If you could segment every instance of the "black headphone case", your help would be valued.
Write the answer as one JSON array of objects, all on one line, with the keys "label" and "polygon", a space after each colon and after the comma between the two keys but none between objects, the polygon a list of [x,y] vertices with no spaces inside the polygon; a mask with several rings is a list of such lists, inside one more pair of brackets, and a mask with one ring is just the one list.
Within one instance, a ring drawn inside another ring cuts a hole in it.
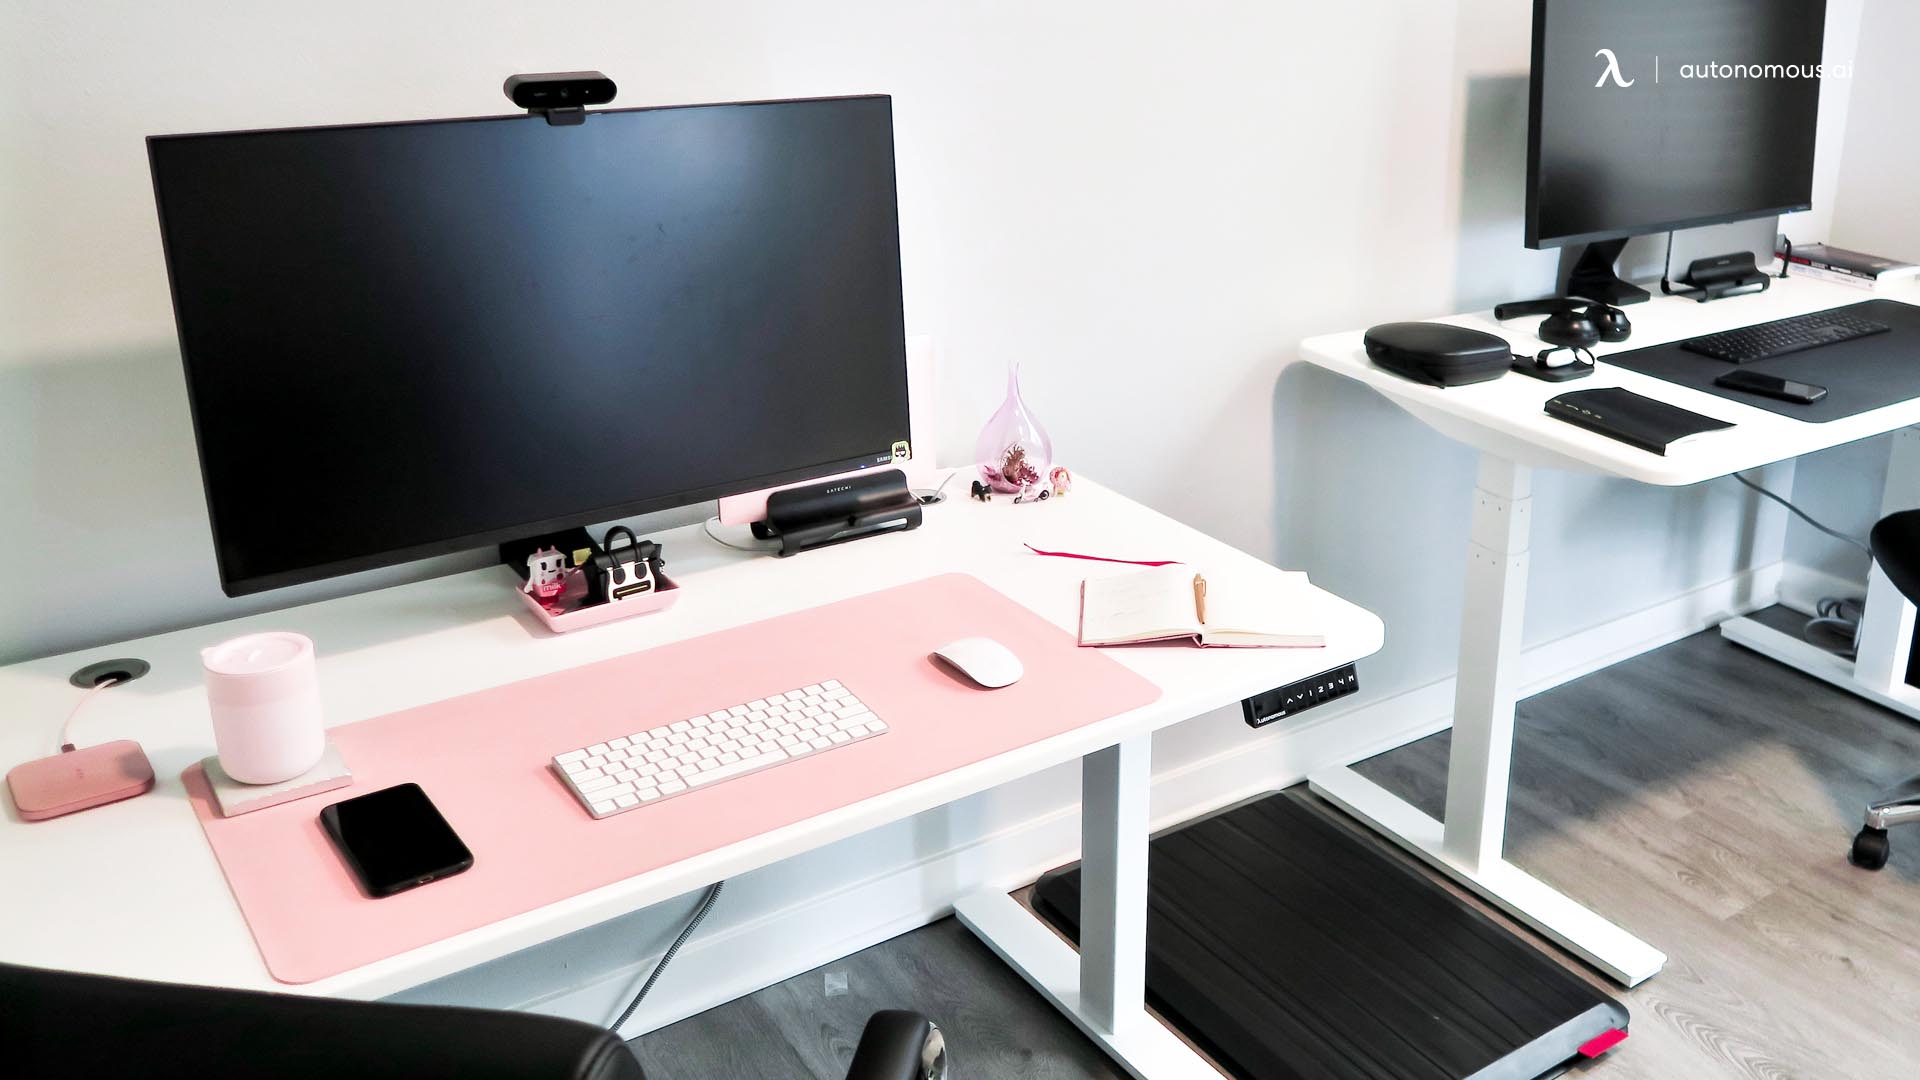
[{"label": "black headphone case", "polygon": [[1434,322],[1396,322],[1371,327],[1364,335],[1364,347],[1369,358],[1383,369],[1422,383],[1443,387],[1470,384],[1495,378],[1508,371],[1512,356],[1508,341],[1489,333]]}]

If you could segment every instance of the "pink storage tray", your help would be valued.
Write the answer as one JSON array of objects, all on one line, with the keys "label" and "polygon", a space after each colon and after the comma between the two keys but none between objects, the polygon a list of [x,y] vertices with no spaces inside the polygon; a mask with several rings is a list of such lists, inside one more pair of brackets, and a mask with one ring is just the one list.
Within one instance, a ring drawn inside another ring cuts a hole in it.
[{"label": "pink storage tray", "polygon": [[659,585],[652,593],[615,603],[600,603],[560,615],[551,614],[522,588],[515,586],[514,591],[522,603],[550,632],[559,633],[591,627],[640,615],[666,610],[676,603],[680,595],[680,587],[664,571],[657,574]]},{"label": "pink storage tray", "polygon": [[[1148,704],[1161,696],[1156,686],[969,575],[948,575],[333,729],[331,735],[355,775],[351,787],[232,818],[220,818],[198,765],[182,774],[193,806],[272,976],[290,984],[322,979],[821,814]],[[592,820],[547,768],[555,753],[829,678],[841,679],[890,724],[889,733],[600,821]],[[475,854],[470,871],[385,899],[364,898],[317,823],[323,805],[403,782],[419,782]],[[974,688],[929,661],[931,649],[969,635],[996,638],[1022,658],[1027,674],[1012,686],[990,692]]]}]

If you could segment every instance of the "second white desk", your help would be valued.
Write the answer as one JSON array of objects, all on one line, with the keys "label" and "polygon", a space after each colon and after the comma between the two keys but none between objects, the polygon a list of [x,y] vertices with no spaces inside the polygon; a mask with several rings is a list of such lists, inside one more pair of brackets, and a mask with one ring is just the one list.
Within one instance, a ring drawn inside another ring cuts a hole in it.
[{"label": "second white desk", "polygon": [[[1658,950],[1506,861],[1504,847],[1523,613],[1528,581],[1533,469],[1550,468],[1610,475],[1662,486],[1686,486],[1920,424],[1920,398],[1823,424],[1812,424],[1606,364],[1605,355],[1859,302],[1874,295],[1842,285],[1788,277],[1762,293],[1701,304],[1677,297],[1659,297],[1627,309],[1635,327],[1631,341],[1597,347],[1596,373],[1578,382],[1554,384],[1511,373],[1485,383],[1449,388],[1428,387],[1391,374],[1367,360],[1360,330],[1318,337],[1301,345],[1305,361],[1366,384],[1432,428],[1481,452],[1472,509],[1444,822],[1435,820],[1348,768],[1325,769],[1310,775],[1311,788],[1418,856],[1629,987],[1659,972],[1666,957]],[[1845,687],[1920,716],[1920,694],[1901,681],[1914,613],[1876,570],[1870,587],[1867,632],[1859,663],[1847,663],[1744,618],[1726,625],[1727,636]],[[1550,417],[1543,404],[1559,392],[1616,385],[1736,425],[1676,448],[1667,456],[1653,454]],[[1537,318],[1500,323],[1481,311],[1437,320],[1501,335],[1523,356],[1543,347],[1532,335]],[[1920,440],[1905,433],[1896,443],[1887,501],[1896,501],[1920,475]],[[1920,303],[1920,287],[1881,295]]]}]

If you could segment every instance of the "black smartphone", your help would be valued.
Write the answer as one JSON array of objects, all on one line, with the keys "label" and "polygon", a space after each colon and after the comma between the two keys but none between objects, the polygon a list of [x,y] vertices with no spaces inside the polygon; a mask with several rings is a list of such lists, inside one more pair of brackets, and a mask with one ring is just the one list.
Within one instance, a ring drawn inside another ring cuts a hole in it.
[{"label": "black smartphone", "polygon": [[369,897],[382,898],[467,870],[473,863],[473,856],[419,785],[408,782],[329,805],[320,811],[320,822]]},{"label": "black smartphone", "polygon": [[1810,404],[1823,398],[1828,392],[1826,387],[1792,380],[1744,369],[1738,369],[1724,373],[1715,379],[1715,385],[1802,404]]}]

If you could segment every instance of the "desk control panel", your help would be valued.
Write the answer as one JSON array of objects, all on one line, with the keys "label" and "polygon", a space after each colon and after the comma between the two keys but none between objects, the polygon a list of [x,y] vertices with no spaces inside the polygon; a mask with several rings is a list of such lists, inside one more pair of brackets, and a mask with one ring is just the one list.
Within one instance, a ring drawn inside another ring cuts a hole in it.
[{"label": "desk control panel", "polygon": [[1247,724],[1255,728],[1295,715],[1320,704],[1352,694],[1358,690],[1357,672],[1354,664],[1348,664],[1243,700],[1243,714]]}]

